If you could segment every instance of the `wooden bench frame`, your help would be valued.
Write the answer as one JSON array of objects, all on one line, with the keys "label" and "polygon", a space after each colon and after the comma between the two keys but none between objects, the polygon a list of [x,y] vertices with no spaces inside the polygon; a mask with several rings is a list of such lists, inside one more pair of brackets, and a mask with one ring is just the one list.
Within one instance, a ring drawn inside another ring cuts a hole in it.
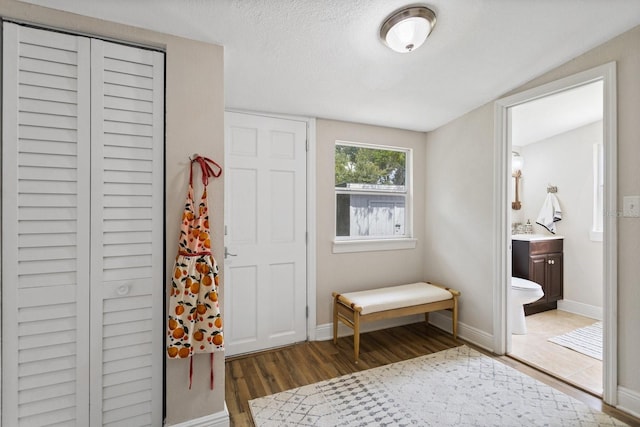
[{"label": "wooden bench frame", "polygon": [[[365,315],[361,314],[362,307],[355,304],[339,293],[333,291],[332,295],[334,300],[333,309],[333,343],[337,344],[339,320],[354,331],[354,349],[355,363],[358,363],[359,357],[360,331],[360,325],[362,322],[379,320],[424,313],[427,324],[429,320],[429,312],[444,310],[448,310],[452,312],[452,330],[454,339],[457,339],[458,307],[458,297],[461,295],[459,291],[429,282],[425,283],[442,288],[450,292],[453,298],[424,304],[403,307],[370,313]],[[394,287],[389,287],[390,290]]]}]

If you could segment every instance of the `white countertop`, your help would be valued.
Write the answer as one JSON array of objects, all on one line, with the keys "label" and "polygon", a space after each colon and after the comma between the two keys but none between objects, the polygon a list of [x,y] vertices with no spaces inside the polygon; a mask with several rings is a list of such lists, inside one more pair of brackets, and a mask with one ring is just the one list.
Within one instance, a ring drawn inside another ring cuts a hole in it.
[{"label": "white countertop", "polygon": [[515,234],[511,236],[511,240],[530,241],[554,240],[557,239],[564,239],[564,237],[560,235],[542,234]]}]

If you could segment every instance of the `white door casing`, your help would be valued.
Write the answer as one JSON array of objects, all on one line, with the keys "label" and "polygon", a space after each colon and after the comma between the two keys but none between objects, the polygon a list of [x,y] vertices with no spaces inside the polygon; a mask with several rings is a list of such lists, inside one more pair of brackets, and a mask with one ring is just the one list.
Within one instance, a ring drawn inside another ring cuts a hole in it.
[{"label": "white door casing", "polygon": [[227,356],[251,352],[303,341],[307,338],[306,318],[307,304],[306,237],[306,122],[241,113],[227,112],[225,116],[225,246],[227,253],[225,257],[224,286],[225,346]]},{"label": "white door casing", "polygon": [[3,52],[3,106],[2,317],[2,424],[7,426],[65,424],[96,426],[129,421],[139,425],[160,425],[162,421],[163,289],[163,167],[164,58],[161,53],[75,36],[4,23]]},{"label": "white door casing", "polygon": [[618,389],[617,370],[617,156],[616,63],[612,62],[497,100],[494,105],[495,127],[494,151],[497,165],[494,171],[494,182],[498,188],[494,200],[494,227],[497,231],[494,242],[494,332],[494,353],[504,354],[510,350],[510,336],[506,316],[510,295],[509,279],[511,275],[511,252],[509,187],[511,148],[508,125],[508,111],[510,107],[538,98],[596,81],[603,81],[604,98],[603,131],[603,142],[605,166],[604,181],[603,285],[604,289],[603,314],[603,401],[615,407],[617,400]]}]

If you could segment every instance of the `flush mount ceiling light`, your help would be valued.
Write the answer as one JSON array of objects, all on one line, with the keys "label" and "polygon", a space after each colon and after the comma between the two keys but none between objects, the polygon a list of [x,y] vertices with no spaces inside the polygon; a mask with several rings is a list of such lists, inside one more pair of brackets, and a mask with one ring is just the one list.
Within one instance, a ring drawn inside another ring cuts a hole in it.
[{"label": "flush mount ceiling light", "polygon": [[411,6],[399,10],[390,15],[381,26],[380,33],[380,37],[386,45],[396,52],[405,53],[413,51],[422,45],[433,29],[436,22],[436,15],[432,10],[424,6]]}]

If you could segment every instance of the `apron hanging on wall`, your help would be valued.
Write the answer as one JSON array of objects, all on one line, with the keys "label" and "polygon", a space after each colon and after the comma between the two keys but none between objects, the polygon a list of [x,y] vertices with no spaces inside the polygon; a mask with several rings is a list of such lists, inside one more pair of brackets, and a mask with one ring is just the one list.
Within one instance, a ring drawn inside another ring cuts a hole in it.
[{"label": "apron hanging on wall", "polygon": [[[213,390],[213,352],[224,351],[223,327],[218,298],[219,284],[217,264],[211,252],[211,236],[209,228],[207,197],[207,187],[210,177],[219,177],[222,171],[219,165],[210,159],[196,155],[191,161],[188,193],[182,218],[178,252],[173,270],[168,317],[167,342],[167,358],[190,358],[197,353],[211,353],[211,386]],[[195,206],[193,184],[193,163],[200,166],[204,188],[197,210]],[[191,389],[193,360],[191,358],[189,386]]]}]

